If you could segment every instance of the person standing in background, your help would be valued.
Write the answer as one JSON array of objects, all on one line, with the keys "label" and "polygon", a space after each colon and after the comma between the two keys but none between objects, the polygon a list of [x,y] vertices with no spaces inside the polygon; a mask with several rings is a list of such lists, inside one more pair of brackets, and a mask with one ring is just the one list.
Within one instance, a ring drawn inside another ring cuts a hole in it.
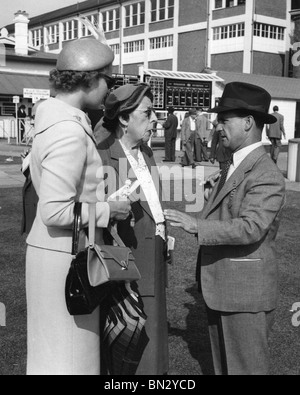
[{"label": "person standing in background", "polygon": [[207,161],[205,162],[209,161],[209,157],[207,151],[207,131],[209,128],[209,121],[205,115],[203,114],[203,110],[198,108],[197,112],[196,123],[195,144],[195,160],[198,162]]},{"label": "person standing in background", "polygon": [[267,135],[270,140],[272,145],[271,150],[271,157],[275,164],[277,164],[278,158],[279,157],[282,137],[286,138],[286,135],[284,125],[284,117],[279,112],[279,107],[275,105],[273,109],[274,113],[272,115],[277,119],[277,123],[273,124],[267,126]]},{"label": "person standing in background", "polygon": [[178,123],[178,119],[174,114],[174,108],[169,108],[168,111],[168,116],[166,121],[163,125],[163,126],[165,130],[165,157],[164,162],[175,162],[176,158],[176,143],[177,133]]},{"label": "person standing in background", "polygon": [[25,105],[21,105],[18,110],[17,117],[18,115],[18,128],[20,140],[20,142],[22,142],[24,138],[25,130],[25,120],[27,116],[26,110],[26,106]]},{"label": "person standing in background", "polygon": [[182,161],[182,167],[191,165],[193,169],[197,167],[194,160],[194,154],[193,150],[195,141],[196,123],[195,121],[197,114],[196,109],[190,109],[188,115],[183,121],[181,129],[181,137],[183,146],[184,154]]}]

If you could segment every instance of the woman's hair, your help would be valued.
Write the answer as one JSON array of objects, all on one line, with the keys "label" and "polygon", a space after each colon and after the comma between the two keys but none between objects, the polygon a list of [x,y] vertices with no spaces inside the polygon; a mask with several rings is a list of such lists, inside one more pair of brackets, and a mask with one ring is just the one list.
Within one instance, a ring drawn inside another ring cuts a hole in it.
[{"label": "woman's hair", "polygon": [[55,69],[50,72],[50,77],[49,79],[51,88],[58,92],[71,93],[81,88],[88,89],[92,87],[93,83],[97,81],[101,76],[101,74],[105,73],[105,70],[99,70],[86,72],[72,71],[59,71]]},{"label": "woman's hair", "polygon": [[[136,101],[139,96],[141,92],[140,88],[136,90],[133,95],[129,98],[127,102],[125,103],[126,107],[132,107],[132,105],[136,103],[136,106],[127,111],[125,110],[120,112],[116,111],[117,116],[113,119],[112,120],[105,117],[104,116],[103,125],[106,129],[112,133],[115,132],[119,124],[119,118],[120,116],[124,118],[127,122],[129,120],[130,114],[136,110],[140,104],[143,98],[146,97],[150,99],[152,103],[154,99],[153,93],[152,95],[150,88],[149,88],[139,102],[137,102]],[[120,104],[124,105],[124,103],[120,103]]]}]

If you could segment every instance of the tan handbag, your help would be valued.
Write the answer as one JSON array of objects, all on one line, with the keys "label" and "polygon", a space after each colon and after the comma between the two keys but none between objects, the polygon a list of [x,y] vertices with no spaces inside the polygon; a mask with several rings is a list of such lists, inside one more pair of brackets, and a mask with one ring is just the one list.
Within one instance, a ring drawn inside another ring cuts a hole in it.
[{"label": "tan handbag", "polygon": [[115,245],[102,245],[100,246],[95,243],[95,236],[96,204],[90,204],[89,208],[90,212],[89,225],[89,236],[88,259],[88,276],[90,284],[94,287],[110,282],[128,282],[137,281],[141,279],[140,273],[135,263],[135,259],[130,248],[126,247],[114,227],[110,226],[109,225],[108,230],[113,238]]}]

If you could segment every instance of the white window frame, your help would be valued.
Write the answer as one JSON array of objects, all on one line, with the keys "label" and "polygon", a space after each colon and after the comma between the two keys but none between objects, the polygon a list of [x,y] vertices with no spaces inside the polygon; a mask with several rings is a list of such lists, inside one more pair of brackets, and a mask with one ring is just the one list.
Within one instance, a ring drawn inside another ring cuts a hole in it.
[{"label": "white window frame", "polygon": [[160,49],[165,48],[169,48],[174,46],[174,36],[172,35],[169,35],[165,36],[150,38],[150,50]]},{"label": "white window frame", "polygon": [[[175,4],[174,0],[154,0],[155,2],[155,8],[153,8],[153,5],[152,0],[150,4],[151,8],[151,23],[165,21],[163,20],[173,19],[174,17]],[[162,13],[163,17],[161,18]]]},{"label": "white window frame", "polygon": [[[217,10],[222,9],[235,7],[240,5],[244,5],[245,4],[247,0],[245,0],[245,2],[241,4],[239,4],[239,1],[243,1],[243,0],[215,0],[213,4],[213,10]],[[218,6],[217,7],[217,2],[221,2],[222,3]],[[229,4],[227,4],[228,1],[231,3]]]},{"label": "white window frame", "polygon": [[101,21],[103,28],[104,32],[109,32],[119,30],[120,26],[120,10],[119,8],[116,8],[108,10],[104,11],[101,11]]},{"label": "white window frame", "polygon": [[59,31],[59,24],[55,24],[47,27],[48,39],[48,44],[55,44],[59,43],[60,38]]},{"label": "white window frame", "polygon": [[43,45],[44,37],[43,32],[43,28],[40,28],[32,30],[32,42],[34,47],[41,47]]},{"label": "white window frame", "polygon": [[124,53],[130,53],[141,52],[145,50],[145,40],[138,40],[134,41],[126,42],[124,44]]},{"label": "white window frame", "polygon": [[256,22],[255,21],[254,30],[254,36],[263,38],[281,40],[279,41],[284,41],[285,37],[285,28],[281,26],[272,25]]},{"label": "white window frame", "polygon": [[[125,8],[125,27],[128,28],[145,24],[145,6],[146,8],[145,1],[143,1],[138,3],[134,3],[130,5],[127,5],[123,8]],[[134,13],[134,8],[137,7],[137,11],[138,12]],[[136,23],[134,23],[134,17],[136,17]]]},{"label": "white window frame", "polygon": [[[99,18],[100,18],[98,13],[92,13],[94,14],[86,15],[85,16],[93,25],[98,26],[99,24]],[[82,24],[82,37],[87,37],[92,35],[92,34],[86,26]]]},{"label": "white window frame", "polygon": [[245,35],[245,23],[238,23],[236,24],[229,25],[223,26],[221,26],[213,28],[213,39],[214,41],[221,40],[230,39],[238,37],[244,37]]},{"label": "white window frame", "polygon": [[[79,37],[79,22],[76,20],[69,20],[63,22],[63,41],[68,41],[76,39]],[[76,29],[75,27],[76,25]]]}]

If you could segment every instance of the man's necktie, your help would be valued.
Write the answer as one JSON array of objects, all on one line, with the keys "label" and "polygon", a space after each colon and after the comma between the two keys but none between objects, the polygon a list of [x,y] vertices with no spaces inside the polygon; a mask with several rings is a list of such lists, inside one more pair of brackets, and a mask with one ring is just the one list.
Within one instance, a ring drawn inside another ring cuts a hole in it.
[{"label": "man's necktie", "polygon": [[221,190],[224,186],[226,182],[228,174],[230,168],[233,163],[233,156],[231,156],[231,158],[227,161],[226,161],[223,169],[221,175],[220,181],[219,183],[217,192],[215,197],[217,197]]}]

